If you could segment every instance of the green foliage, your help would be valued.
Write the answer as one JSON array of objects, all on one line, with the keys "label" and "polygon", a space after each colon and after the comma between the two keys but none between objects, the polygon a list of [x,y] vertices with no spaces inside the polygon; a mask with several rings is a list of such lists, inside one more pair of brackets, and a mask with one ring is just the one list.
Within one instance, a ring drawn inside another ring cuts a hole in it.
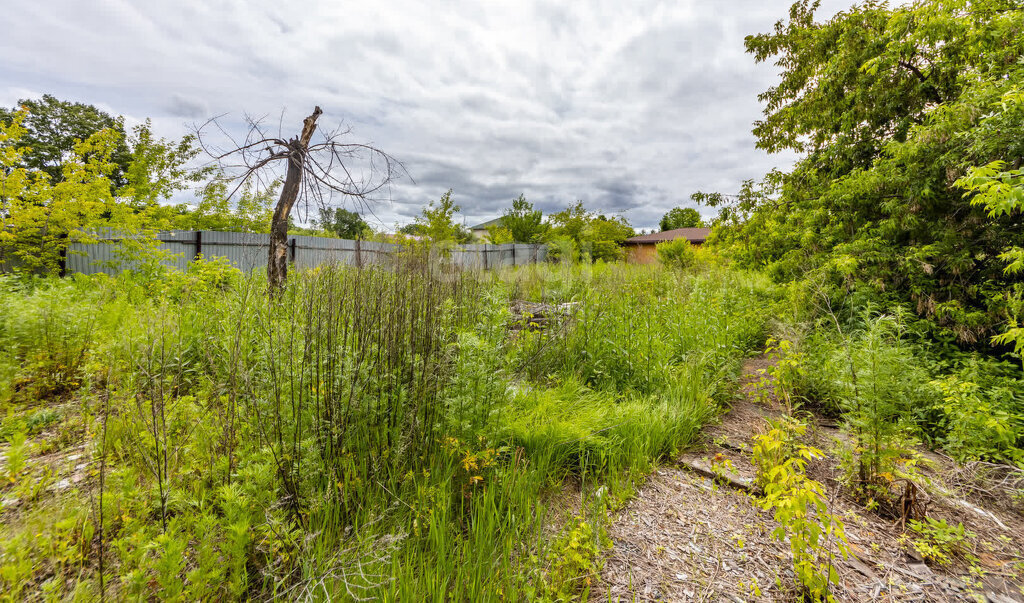
[{"label": "green foliage", "polygon": [[276,182],[271,186],[258,190],[246,185],[240,190],[233,205],[229,198],[225,182],[214,180],[201,190],[201,194],[195,207],[177,207],[177,213],[172,219],[173,228],[192,230],[209,230],[254,233],[269,233],[271,219],[280,183]]},{"label": "green foliage", "polygon": [[462,225],[454,222],[454,215],[462,209],[451,200],[452,189],[449,189],[436,204],[432,201],[422,209],[421,214],[415,218],[415,224],[418,228],[407,234],[414,234],[426,237],[436,243],[451,243],[462,244],[471,242],[472,234]]},{"label": "green foliage", "polygon": [[[66,164],[82,159],[76,146],[103,131],[111,131],[114,141],[109,154],[112,166],[109,176],[112,191],[128,183],[132,154],[126,143],[126,138],[122,119],[113,117],[91,105],[60,100],[51,95],[44,95],[39,99],[23,99],[18,102],[18,107],[11,110],[0,108],[0,125],[9,126],[16,121],[21,121],[25,131],[19,143],[27,149],[19,158],[17,167],[46,174],[51,184],[57,184],[66,178],[64,168]],[[10,143],[0,140],[0,147]]]},{"label": "green foliage", "polygon": [[[614,261],[622,258],[623,252],[621,246],[622,241],[634,235],[633,229],[623,217],[617,216],[611,218],[588,211],[583,205],[582,201],[578,201],[565,209],[549,216],[549,222],[551,226],[550,235],[554,238],[571,240],[580,253],[592,261]],[[563,258],[565,253],[558,256]]]},{"label": "green foliage", "polygon": [[806,376],[807,372],[804,354],[790,341],[785,339],[779,340],[769,337],[765,347],[765,354],[773,355],[774,363],[764,371],[765,376],[770,378],[770,383],[775,394],[781,401],[788,414],[792,414],[797,405],[794,399],[794,395],[800,383]]},{"label": "green foliage", "polygon": [[704,225],[700,214],[695,208],[689,208],[675,207],[666,213],[659,222],[659,227],[661,231],[672,230],[682,228],[700,227]]},{"label": "green foliage", "polygon": [[514,237],[510,231],[502,226],[498,225],[491,225],[486,228],[487,234],[486,238],[488,243],[493,244],[503,244],[514,243],[515,241]]},{"label": "green foliage", "polygon": [[574,240],[568,237],[562,236],[550,236],[546,242],[548,249],[547,259],[552,262],[557,262],[566,264],[570,264],[579,261],[580,257],[580,252],[579,248]]},{"label": "green foliage", "polygon": [[[393,267],[334,267],[300,272],[274,300],[267,297],[265,281],[212,262],[194,262],[187,273],[158,270],[34,282],[5,277],[0,293],[0,377],[21,383],[4,405],[3,433],[17,445],[7,447],[5,496],[24,500],[0,525],[0,581],[15,598],[44,590],[57,598],[164,598],[195,600],[286,597],[310,588],[329,596],[395,600],[566,597],[582,595],[599,562],[606,508],[597,502],[559,537],[546,538],[550,496],[568,474],[578,478],[596,502],[688,444],[715,411],[742,354],[760,342],[764,322],[752,308],[775,298],[764,279],[753,275],[710,272],[696,276],[622,265],[533,266],[494,273],[448,273],[414,249]],[[42,472],[38,455],[52,448],[51,433],[68,432],[88,447],[84,480],[61,492],[49,487],[67,475]],[[49,386],[50,378],[32,363],[42,352],[80,357],[59,399],[70,406],[50,414],[20,393]],[[563,322],[542,331],[510,332],[512,299],[577,304]],[[104,582],[100,586],[97,561],[104,550]]]},{"label": "green foliage", "polygon": [[769,422],[769,431],[756,437],[752,453],[752,460],[758,471],[758,483],[765,493],[761,503],[766,510],[773,510],[775,520],[781,525],[772,533],[775,539],[789,542],[794,571],[807,597],[816,601],[833,599],[829,592],[829,584],[838,580],[838,575],[833,564],[836,552],[846,558],[848,549],[843,522],[830,512],[824,486],[806,476],[806,465],[808,461],[821,456],[821,452],[798,443],[795,438],[805,432],[806,426],[791,418],[784,418],[775,422]]},{"label": "green foliage", "polygon": [[943,403],[942,408],[946,416],[946,433],[942,440],[943,448],[958,460],[965,461],[982,459],[1015,463],[1024,465],[1024,416],[1019,407],[1016,411],[1005,402],[1012,400],[1013,392],[1008,390],[983,392],[978,384],[965,380],[954,374],[931,382],[941,391]]},{"label": "green foliage", "polygon": [[[159,203],[205,176],[205,170],[194,171],[186,166],[198,154],[189,136],[176,143],[153,137],[148,121],[134,128],[131,136],[132,160],[124,166],[117,164],[115,155],[124,143],[123,133],[116,129],[102,129],[62,152],[60,158],[60,179],[52,179],[45,169],[29,169],[28,129],[24,127],[32,115],[23,111],[10,115],[7,125],[0,123],[0,262],[12,261],[14,269],[26,274],[53,274],[58,272],[70,243],[95,241],[96,229],[110,227],[127,234],[147,233],[196,221],[202,214],[186,214],[187,220],[179,219],[184,210]],[[124,180],[124,186],[115,187],[115,179]]]},{"label": "green foliage", "polygon": [[[966,175],[957,181],[957,185],[975,194],[971,201],[972,205],[984,207],[990,218],[997,222],[1006,218],[1019,218],[1024,208],[1024,169],[1009,169],[1005,161],[1000,159],[980,167],[971,167]],[[1004,82],[988,82],[987,86],[994,90],[990,93],[993,97],[997,91],[1005,90],[999,99],[991,103],[992,112],[980,120],[980,127],[991,133],[990,138],[1003,140],[1005,130],[1019,130],[1024,120],[1024,77],[1019,74],[1008,90]],[[1024,350],[1024,284],[1017,281],[1005,292],[1008,309],[1009,323],[1003,332],[993,337],[993,343],[1000,345],[1012,345],[1019,358]],[[1006,264],[1004,271],[1007,275],[1019,275],[1024,273],[1024,249],[1018,243],[1007,246],[999,256]]]},{"label": "green foliage", "polygon": [[799,1],[773,32],[747,37],[747,49],[759,62],[774,59],[782,69],[780,82],[760,95],[766,106],[765,118],[754,126],[759,147],[773,152],[788,149],[804,154],[790,173],[774,172],[733,199],[720,195],[710,201],[735,208],[727,217],[742,220],[714,236],[725,252],[747,266],[765,266],[776,280],[825,281],[833,291],[852,292],[860,302],[846,311],[856,315],[867,301],[887,306],[903,302],[928,324],[934,336],[982,347],[1012,314],[1007,294],[1019,284],[1019,275],[1005,274],[1001,254],[1024,245],[1019,219],[1004,213],[990,218],[954,183],[972,167],[1003,160],[1009,165],[1023,156],[1021,110],[992,110],[1008,92],[1019,89],[1024,72],[1024,14],[1009,0],[964,3],[956,0],[901,5],[869,3],[855,6],[824,23],[814,21],[815,3]]},{"label": "green foliage", "polygon": [[324,209],[320,211],[321,217],[318,223],[318,227],[342,239],[362,239],[372,232],[370,227],[358,213],[341,208],[334,208],[334,210]]},{"label": "green foliage", "polygon": [[697,264],[697,257],[694,248],[686,238],[678,238],[671,241],[665,241],[657,244],[656,248],[658,256],[661,262],[672,269],[679,270],[685,270],[691,268]]},{"label": "green foliage", "polygon": [[838,381],[844,418],[857,437],[858,479],[863,492],[870,498],[875,486],[884,488],[883,495],[888,493],[887,487],[903,454],[906,431],[905,418],[911,416],[915,400],[931,392],[923,387],[926,377],[902,337],[903,324],[898,317],[880,316],[866,319],[864,329],[856,333],[844,345],[848,370],[838,373]]},{"label": "green foliage", "polygon": [[134,210],[155,210],[158,203],[171,199],[175,192],[187,189],[189,185],[198,183],[211,172],[207,169],[192,170],[189,165],[201,152],[195,144],[195,136],[189,135],[176,142],[156,137],[152,134],[151,123],[148,118],[144,123],[134,127],[128,141],[132,151],[130,162],[124,170],[125,186],[118,190],[117,195],[125,198]]},{"label": "green foliage", "polygon": [[505,211],[501,219],[501,228],[507,231],[511,237],[511,242],[522,243],[538,243],[542,241],[550,226],[542,222],[544,216],[540,210],[534,210],[532,203],[526,201],[525,196],[521,194],[517,199],[513,200],[512,207]]},{"label": "green foliage", "polygon": [[908,521],[908,528],[917,535],[909,539],[910,543],[927,561],[942,566],[949,565],[954,559],[971,557],[969,546],[969,540],[975,538],[975,534],[965,529],[961,522],[954,526],[949,524],[943,519],[939,520],[929,517],[922,521],[914,520]]},{"label": "green foliage", "polygon": [[27,131],[23,126],[27,113],[15,113],[10,125],[0,125],[0,259],[11,257],[27,272],[57,273],[61,253],[70,241],[87,241],[92,238],[87,229],[109,222],[108,216],[120,214],[111,192],[112,154],[119,140],[114,130],[102,130],[74,145],[72,152],[63,157],[61,167],[63,178],[52,182],[47,174],[21,167],[28,150],[21,141]]},{"label": "green foliage", "polygon": [[50,281],[25,293],[17,290],[6,293],[0,292],[0,298],[8,302],[5,312],[0,317],[0,342],[16,366],[12,381],[13,395],[26,401],[44,400],[64,396],[81,385],[83,378],[81,371],[88,358],[100,317],[85,310],[89,302],[98,302],[100,298],[94,291],[82,291]]},{"label": "green foliage", "polygon": [[533,600],[551,601],[588,600],[590,589],[600,569],[600,554],[603,548],[592,525],[581,516],[575,516],[557,539],[548,552],[546,560],[548,570],[542,582],[542,588],[530,595]]}]

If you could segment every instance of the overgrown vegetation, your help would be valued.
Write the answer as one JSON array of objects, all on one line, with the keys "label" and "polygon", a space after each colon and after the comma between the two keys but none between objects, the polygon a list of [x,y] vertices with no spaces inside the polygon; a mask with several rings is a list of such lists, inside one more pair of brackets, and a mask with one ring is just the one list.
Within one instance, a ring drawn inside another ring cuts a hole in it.
[{"label": "overgrown vegetation", "polygon": [[[330,266],[298,273],[279,291],[221,261],[197,259],[184,273],[168,269],[145,235],[122,243],[133,268],[116,276],[56,278],[66,246],[105,226],[140,233],[173,227],[267,231],[272,192],[208,186],[194,209],[166,205],[172,195],[207,175],[184,168],[196,153],[191,140],[156,140],[145,123],[127,134],[117,118],[49,97],[0,115],[0,263],[17,274],[0,278],[0,596],[10,600],[74,598],[201,600],[291,598],[401,600],[566,600],[588,597],[601,563],[608,511],[626,499],[647,470],[689,445],[731,392],[742,358],[763,349],[773,359],[764,379],[784,415],[755,440],[752,453],[763,508],[772,512],[805,598],[826,599],[847,545],[829,496],[851,495],[867,511],[898,521],[907,530],[901,543],[936,567],[974,560],[973,532],[959,522],[929,515],[920,468],[925,446],[1005,476],[1024,470],[1022,143],[1023,11],[1009,0],[866,3],[818,23],[815,3],[804,0],[771,33],[748,37],[747,48],[759,62],[777,57],[783,81],[763,94],[767,116],[754,127],[761,149],[804,153],[792,171],[745,184],[738,196],[697,193],[695,199],[721,209],[707,250],[679,240],[657,245],[661,266],[615,265],[633,229],[623,217],[600,215],[577,202],[546,218],[521,195],[490,233],[493,241],[547,242],[552,264],[499,272],[456,271],[430,249],[471,239],[449,190],[403,231],[424,238],[390,264],[359,268]],[[371,236],[360,215],[338,209],[321,213],[319,227],[340,236]],[[834,420],[840,431],[829,447],[803,444],[813,414]],[[662,229],[699,225],[699,212],[676,207],[663,218]],[[828,453],[839,460],[834,481],[812,479],[807,472]],[[1020,482],[1005,478],[1002,484],[1021,503]],[[578,490],[581,502],[568,509],[559,497]],[[525,306],[547,312],[539,322]]]},{"label": "overgrown vegetation", "polygon": [[698,200],[726,208],[719,223],[732,225],[713,234],[723,250],[745,266],[763,266],[776,281],[795,281],[828,288],[830,295],[850,296],[853,302],[842,309],[848,317],[860,314],[869,302],[886,309],[899,304],[911,312],[920,328],[940,343],[987,350],[994,335],[998,352],[1015,339],[1020,317],[1020,272],[1013,269],[1022,241],[1019,168],[1024,155],[1020,101],[1024,62],[1024,14],[1016,0],[931,0],[906,4],[866,3],[855,5],[827,21],[816,17],[817,2],[800,0],[772,32],[746,37],[746,48],[757,61],[775,61],[782,71],[778,84],[761,93],[766,115],[754,128],[759,147],[774,153],[788,149],[802,154],[792,171],[771,173],[760,183],[749,182],[738,195],[698,194]]},{"label": "overgrown vegetation", "polygon": [[[582,594],[599,566],[605,511],[654,463],[687,446],[714,410],[744,354],[760,345],[764,323],[758,311],[774,295],[760,277],[723,271],[699,275],[613,265],[534,267],[498,274],[453,271],[412,251],[390,268],[323,268],[299,274],[272,300],[260,278],[220,270],[162,271],[58,280],[3,279],[0,302],[9,310],[0,321],[5,476],[0,580],[13,599],[35,594],[186,599],[329,595],[388,599],[534,597],[563,598]],[[574,311],[542,330],[518,327],[509,302],[519,300],[572,305]],[[567,511],[546,507],[567,480],[581,485],[584,502],[561,536],[549,537],[543,527]]]}]

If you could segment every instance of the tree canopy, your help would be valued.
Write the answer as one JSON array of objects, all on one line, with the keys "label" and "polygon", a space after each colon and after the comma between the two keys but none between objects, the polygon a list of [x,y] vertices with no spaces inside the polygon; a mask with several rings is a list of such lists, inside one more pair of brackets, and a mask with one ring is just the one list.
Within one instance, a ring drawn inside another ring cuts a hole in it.
[{"label": "tree canopy", "polygon": [[1021,89],[1024,51],[1024,11],[1011,0],[942,0],[895,7],[873,2],[851,8],[822,23],[813,18],[817,4],[805,0],[796,3],[771,32],[746,38],[746,48],[759,62],[773,59],[782,71],[780,82],[759,96],[766,106],[765,117],[754,126],[758,147],[773,152],[789,149],[803,154],[791,172],[771,172],[760,184],[748,184],[738,197],[707,195],[710,205],[729,205],[740,225],[723,229],[713,237],[731,254],[746,265],[765,266],[777,280],[812,280],[845,292],[852,301],[905,304],[923,319],[937,337],[965,344],[984,343],[1007,319],[1012,304],[1007,293],[1019,284],[1019,275],[1005,272],[1004,253],[1024,243],[1020,212],[986,213],[958,183],[975,166],[1004,165],[1019,167],[1024,151],[1020,111],[1001,111],[1002,98]]},{"label": "tree canopy", "polygon": [[318,224],[320,228],[342,239],[362,239],[372,232],[371,228],[358,213],[340,207],[338,208],[321,208]]},{"label": "tree canopy", "polygon": [[660,220],[659,225],[661,232],[682,228],[703,227],[703,221],[699,212],[693,208],[689,208],[675,207],[665,214]]},{"label": "tree canopy", "polygon": [[572,243],[576,250],[593,260],[615,261],[622,258],[623,252],[621,242],[634,235],[634,231],[626,219],[620,216],[607,217],[590,211],[585,208],[581,200],[561,211],[549,216],[551,228],[549,239],[554,238],[562,239]]},{"label": "tree canopy", "polygon": [[113,117],[92,105],[61,100],[47,94],[40,99],[22,99],[14,109],[0,108],[0,122],[7,126],[11,125],[16,116],[23,112],[19,125],[21,133],[17,142],[23,150],[19,155],[19,166],[31,170],[38,170],[48,175],[53,183],[58,183],[65,179],[64,167],[76,161],[76,145],[104,130],[110,130],[116,133],[111,142],[107,160],[110,165],[109,184],[116,189],[127,184],[127,173],[132,160],[132,155],[127,143],[122,119]]},{"label": "tree canopy", "polygon": [[424,236],[435,242],[451,242],[459,244],[471,242],[473,235],[465,226],[456,222],[454,216],[462,209],[451,198],[452,192],[450,188],[437,202],[431,201],[421,210],[421,214],[415,218],[416,229],[411,233]]},{"label": "tree canopy", "polygon": [[543,221],[543,213],[539,210],[535,210],[532,203],[528,202],[522,193],[517,199],[513,200],[512,207],[504,212],[501,221],[501,228],[508,231],[511,241],[518,243],[538,243],[543,239],[549,228]]}]

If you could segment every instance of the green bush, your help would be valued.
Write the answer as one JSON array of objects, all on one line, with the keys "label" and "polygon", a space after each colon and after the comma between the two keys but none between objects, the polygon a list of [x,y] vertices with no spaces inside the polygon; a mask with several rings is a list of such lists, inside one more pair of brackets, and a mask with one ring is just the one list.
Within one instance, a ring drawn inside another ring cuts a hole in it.
[{"label": "green bush", "polygon": [[697,255],[693,246],[689,241],[684,238],[679,238],[672,240],[659,243],[656,246],[657,253],[662,263],[671,268],[678,270],[685,270],[694,267],[697,262]]}]

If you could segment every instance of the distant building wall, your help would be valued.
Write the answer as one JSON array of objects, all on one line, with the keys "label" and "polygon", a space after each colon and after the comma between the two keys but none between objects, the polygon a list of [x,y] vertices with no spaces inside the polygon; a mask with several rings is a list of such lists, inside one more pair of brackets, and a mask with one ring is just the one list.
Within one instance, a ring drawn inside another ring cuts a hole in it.
[{"label": "distant building wall", "polygon": [[639,244],[626,246],[625,253],[625,258],[628,263],[639,264],[648,264],[657,262],[658,260],[656,245],[652,244]]}]

